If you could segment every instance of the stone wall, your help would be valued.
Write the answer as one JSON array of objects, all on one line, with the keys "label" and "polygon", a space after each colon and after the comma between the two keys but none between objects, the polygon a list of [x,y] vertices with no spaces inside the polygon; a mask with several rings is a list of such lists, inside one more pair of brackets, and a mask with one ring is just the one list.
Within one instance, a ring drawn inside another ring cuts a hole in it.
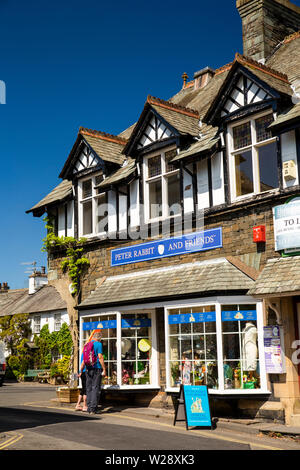
[{"label": "stone wall", "polygon": [[[212,214],[206,217],[204,226],[205,230],[222,226],[223,232],[223,247],[217,249],[171,257],[163,258],[139,263],[124,265],[116,267],[111,267],[111,250],[151,240],[139,240],[135,241],[129,240],[124,241],[118,240],[90,241],[84,246],[85,254],[90,259],[90,267],[82,282],[82,294],[81,298],[83,301],[104,277],[129,273],[135,271],[158,268],[196,261],[200,261],[229,256],[239,257],[242,261],[258,270],[262,269],[267,259],[278,256],[274,249],[273,221],[272,210],[268,201],[262,205],[254,207],[246,207],[238,209],[234,212],[228,210],[221,213]],[[49,257],[49,269],[56,277],[61,278],[60,263],[64,253],[58,251]],[[259,225],[266,225],[266,243],[256,244],[253,240],[253,227]]]},{"label": "stone wall", "polygon": [[243,54],[255,60],[265,59],[269,57],[279,43],[287,36],[300,29],[300,7],[298,7],[287,0],[237,0],[237,7],[242,18],[243,36]]}]

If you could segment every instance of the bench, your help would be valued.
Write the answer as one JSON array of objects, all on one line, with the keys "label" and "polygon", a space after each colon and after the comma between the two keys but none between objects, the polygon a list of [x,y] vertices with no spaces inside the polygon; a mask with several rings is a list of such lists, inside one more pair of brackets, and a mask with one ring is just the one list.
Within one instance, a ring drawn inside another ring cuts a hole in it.
[{"label": "bench", "polygon": [[[36,379],[40,381],[40,380],[44,380],[44,374],[47,374],[47,378],[50,377],[50,370],[42,369],[29,369],[26,372],[25,376],[24,374],[24,380],[29,379]],[[38,376],[41,375],[41,377]]]}]

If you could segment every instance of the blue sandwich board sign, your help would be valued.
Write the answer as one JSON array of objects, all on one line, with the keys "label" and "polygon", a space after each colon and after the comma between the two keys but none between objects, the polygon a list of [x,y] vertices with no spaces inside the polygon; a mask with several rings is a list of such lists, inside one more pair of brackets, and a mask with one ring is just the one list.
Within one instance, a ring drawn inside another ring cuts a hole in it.
[{"label": "blue sandwich board sign", "polygon": [[189,426],[198,427],[203,427],[212,429],[212,424],[208,391],[208,387],[205,385],[201,386],[185,385],[181,385],[175,413],[174,424],[175,426],[176,421],[186,421],[186,427],[188,431]]}]

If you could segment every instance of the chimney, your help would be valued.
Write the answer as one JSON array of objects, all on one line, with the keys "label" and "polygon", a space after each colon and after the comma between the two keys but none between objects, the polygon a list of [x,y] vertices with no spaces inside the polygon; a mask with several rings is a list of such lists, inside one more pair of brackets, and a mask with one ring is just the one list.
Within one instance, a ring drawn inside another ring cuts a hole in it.
[{"label": "chimney", "polygon": [[41,267],[41,271],[37,271],[33,273],[33,274],[29,276],[29,289],[28,293],[30,294],[34,294],[41,287],[46,284],[48,284],[48,280],[47,275],[45,272],[45,267]]},{"label": "chimney", "polygon": [[288,0],[237,0],[236,5],[242,20],[243,38],[243,55],[264,63],[266,59],[270,56],[280,42],[287,36],[295,32],[300,30],[300,8]]},{"label": "chimney", "polygon": [[215,71],[209,67],[207,67],[195,73],[194,74],[194,90],[202,88],[207,85],[207,84],[213,77],[215,73]]},{"label": "chimney", "polygon": [[5,283],[0,283],[0,294],[3,293],[7,292],[10,288],[11,287],[9,287],[7,282],[3,282]]}]

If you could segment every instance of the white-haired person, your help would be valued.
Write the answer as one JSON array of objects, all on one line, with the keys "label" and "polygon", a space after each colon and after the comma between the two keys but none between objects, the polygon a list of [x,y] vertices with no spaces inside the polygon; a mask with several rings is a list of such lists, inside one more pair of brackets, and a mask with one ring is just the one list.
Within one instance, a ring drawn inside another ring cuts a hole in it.
[{"label": "white-haired person", "polygon": [[94,353],[96,357],[96,361],[93,365],[87,364],[82,360],[80,368],[79,378],[83,373],[84,368],[86,368],[85,374],[86,378],[86,385],[87,407],[89,414],[97,414],[98,401],[101,384],[102,376],[106,376],[106,368],[104,363],[102,343],[101,342],[102,336],[101,332],[96,331],[93,336],[92,339]]}]

